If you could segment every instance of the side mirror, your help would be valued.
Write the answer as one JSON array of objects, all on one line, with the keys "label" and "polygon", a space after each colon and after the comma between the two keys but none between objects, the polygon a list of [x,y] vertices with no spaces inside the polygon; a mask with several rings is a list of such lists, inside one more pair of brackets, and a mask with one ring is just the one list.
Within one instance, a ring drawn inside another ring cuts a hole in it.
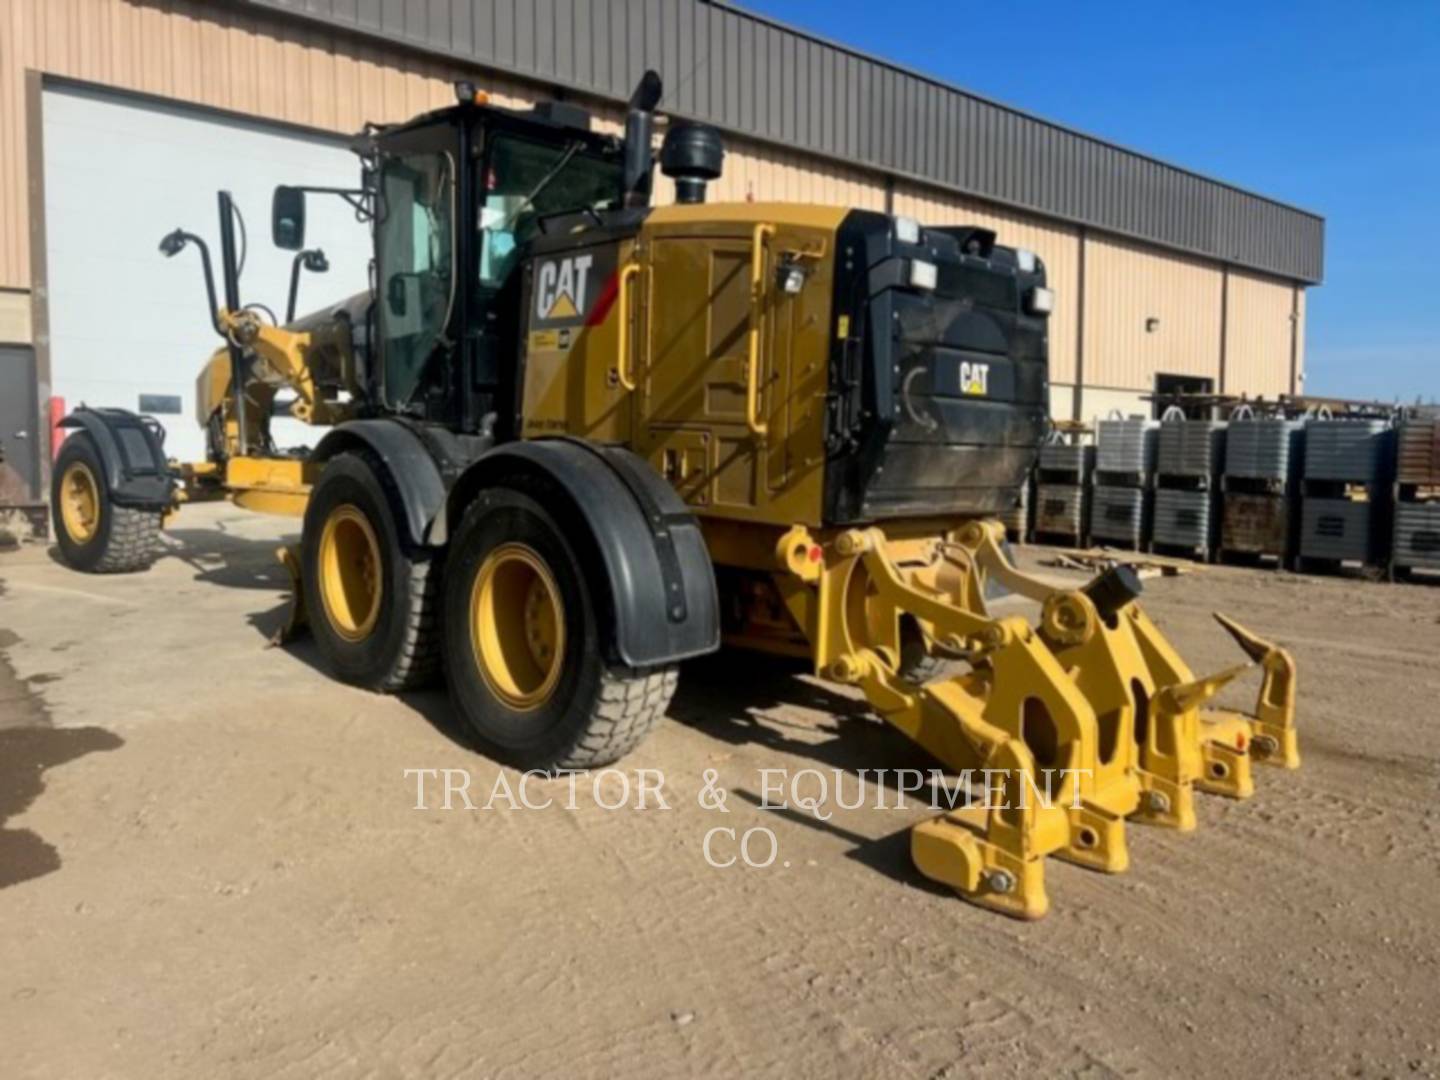
[{"label": "side mirror", "polygon": [[305,233],[305,192],[300,189],[281,185],[276,187],[272,201],[272,239],[276,247],[286,250],[299,251],[304,247]]}]

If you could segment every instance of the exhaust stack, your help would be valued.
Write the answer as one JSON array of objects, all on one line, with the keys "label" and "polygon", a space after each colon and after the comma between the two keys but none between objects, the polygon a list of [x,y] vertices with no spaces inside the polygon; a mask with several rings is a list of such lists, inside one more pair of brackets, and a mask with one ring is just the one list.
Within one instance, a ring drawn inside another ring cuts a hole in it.
[{"label": "exhaust stack", "polygon": [[624,137],[625,147],[623,169],[623,204],[626,208],[650,205],[653,180],[653,162],[652,139],[654,127],[654,111],[662,95],[663,87],[660,76],[653,70],[647,70],[640,80],[630,98]]}]

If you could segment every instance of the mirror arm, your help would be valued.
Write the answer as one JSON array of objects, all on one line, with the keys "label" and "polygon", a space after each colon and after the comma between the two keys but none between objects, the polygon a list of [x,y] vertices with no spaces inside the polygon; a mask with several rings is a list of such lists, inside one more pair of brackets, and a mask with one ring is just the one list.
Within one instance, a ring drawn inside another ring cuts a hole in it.
[{"label": "mirror arm", "polygon": [[226,332],[220,321],[217,295],[210,252],[207,243],[200,237],[191,233],[183,233],[185,240],[195,245],[200,251],[212,326],[220,336],[227,337]]},{"label": "mirror arm", "polygon": [[302,266],[306,251],[300,251],[294,256],[292,263],[285,320],[285,325],[288,325],[294,321],[298,297],[298,290]]}]

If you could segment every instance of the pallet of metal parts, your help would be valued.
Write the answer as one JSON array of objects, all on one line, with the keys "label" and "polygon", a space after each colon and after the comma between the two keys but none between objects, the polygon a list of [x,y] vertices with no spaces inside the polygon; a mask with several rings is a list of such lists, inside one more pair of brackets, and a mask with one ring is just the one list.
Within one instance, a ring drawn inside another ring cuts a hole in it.
[{"label": "pallet of metal parts", "polygon": [[1307,485],[1325,483],[1373,486],[1387,481],[1392,450],[1393,430],[1388,421],[1382,419],[1364,418],[1360,419],[1316,419],[1307,424],[1304,451],[1303,478]]},{"label": "pallet of metal parts", "polygon": [[1226,559],[1237,556],[1243,559],[1274,558],[1281,565],[1288,565],[1295,557],[1299,517],[1299,481],[1306,428],[1302,419],[1256,415],[1250,405],[1242,405],[1231,414],[1226,434],[1221,482],[1222,495],[1219,558]]},{"label": "pallet of metal parts", "polygon": [[1110,419],[1098,421],[1097,428],[1096,472],[1114,477],[1135,477],[1136,486],[1143,486],[1154,471],[1159,423],[1153,420],[1136,418],[1122,418],[1117,410]]},{"label": "pallet of metal parts", "polygon": [[1440,570],[1440,413],[1432,411],[1404,416],[1397,430],[1396,476],[1393,488],[1393,526],[1391,544],[1391,576],[1404,578],[1417,570],[1430,572]]},{"label": "pallet of metal parts", "polygon": [[1040,476],[1053,480],[1064,477],[1083,484],[1094,466],[1095,450],[1094,446],[1066,440],[1057,433],[1053,433],[1051,439],[1041,445],[1037,469]]},{"label": "pallet of metal parts", "polygon": [[1333,569],[1347,563],[1370,567],[1389,563],[1390,553],[1382,538],[1391,534],[1389,521],[1394,430],[1389,421],[1375,418],[1321,418],[1307,424],[1302,485],[1302,510],[1298,553],[1300,569]]},{"label": "pallet of metal parts", "polygon": [[1034,475],[1032,474],[1020,485],[1017,504],[1007,511],[1000,512],[996,516],[1004,525],[1009,538],[1017,542],[1027,541],[1031,531],[1031,507],[1033,500]]},{"label": "pallet of metal parts", "polygon": [[1274,417],[1255,416],[1248,406],[1242,406],[1232,415],[1226,434],[1223,475],[1226,490],[1251,491],[1284,489],[1298,478],[1303,455],[1305,426],[1302,420]]},{"label": "pallet of metal parts", "polygon": [[1217,541],[1217,494],[1207,489],[1184,489],[1161,487],[1154,492],[1153,519],[1151,529],[1151,550],[1167,549],[1182,550],[1206,561],[1211,557]]},{"label": "pallet of metal parts", "polygon": [[1383,508],[1381,504],[1365,498],[1320,498],[1307,496],[1303,499],[1299,549],[1300,569],[1313,570],[1349,563],[1364,566],[1374,565],[1380,560],[1376,540]]},{"label": "pallet of metal parts", "polygon": [[1274,557],[1283,565],[1290,561],[1294,548],[1295,500],[1288,494],[1249,493],[1226,491],[1222,497],[1220,549],[1219,554],[1223,557],[1235,555],[1251,558]]},{"label": "pallet of metal parts", "polygon": [[1397,433],[1398,448],[1396,480],[1401,486],[1425,489],[1440,497],[1440,415],[1433,413],[1426,415],[1411,415],[1402,420]]},{"label": "pallet of metal parts", "polygon": [[1088,541],[1089,487],[1072,484],[1059,484],[1040,483],[1036,485],[1034,535],[1037,540],[1061,540],[1079,547]]},{"label": "pallet of metal parts", "polygon": [[1091,538],[1115,541],[1135,550],[1142,550],[1146,542],[1151,493],[1147,489],[1139,487],[1119,487],[1097,484],[1093,489],[1090,528]]},{"label": "pallet of metal parts", "polygon": [[1440,571],[1440,498],[1421,501],[1403,501],[1395,503],[1391,562],[1392,576],[1402,577],[1415,570]]},{"label": "pallet of metal parts", "polygon": [[1227,423],[1218,420],[1187,418],[1182,410],[1171,405],[1162,417],[1157,440],[1156,473],[1161,482],[1172,481],[1171,486],[1189,486],[1182,481],[1193,481],[1195,486],[1211,487],[1221,472]]}]

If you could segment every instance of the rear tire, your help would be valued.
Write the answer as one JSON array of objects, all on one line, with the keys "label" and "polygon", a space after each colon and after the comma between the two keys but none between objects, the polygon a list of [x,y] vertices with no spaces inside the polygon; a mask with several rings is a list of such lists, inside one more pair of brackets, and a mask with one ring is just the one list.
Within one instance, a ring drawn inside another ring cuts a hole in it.
[{"label": "rear tire", "polygon": [[371,453],[361,451],[341,453],[327,463],[307,505],[302,536],[302,578],[306,610],[319,649],[341,680],[378,692],[389,693],[415,689],[433,682],[439,673],[438,610],[439,558],[433,553],[410,549],[400,535],[394,510],[393,483],[383,464]]},{"label": "rear tire", "polygon": [[159,553],[162,512],[115,505],[108,487],[106,470],[90,434],[79,430],[66,439],[54,465],[51,493],[51,514],[57,545],[66,564],[77,570],[93,573],[129,573],[148,569]]},{"label": "rear tire", "polygon": [[452,700],[480,741],[498,756],[524,769],[571,770],[602,766],[618,760],[640,743],[665,714],[679,678],[675,664],[637,670],[608,661],[597,623],[595,585],[587,580],[565,530],[548,508],[556,506],[552,490],[542,482],[517,478],[511,484],[481,491],[466,512],[451,547],[447,564],[444,619],[445,667]]}]

